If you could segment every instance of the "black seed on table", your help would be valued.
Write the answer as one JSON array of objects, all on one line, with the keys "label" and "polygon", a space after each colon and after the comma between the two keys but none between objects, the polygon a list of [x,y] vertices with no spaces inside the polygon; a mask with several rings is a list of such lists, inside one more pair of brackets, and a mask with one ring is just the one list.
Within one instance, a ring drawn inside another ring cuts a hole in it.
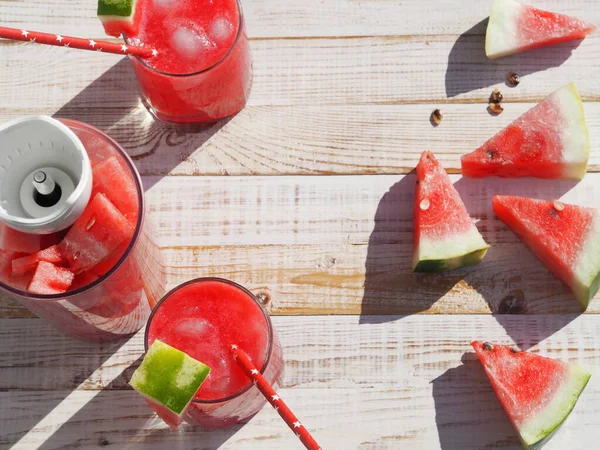
[{"label": "black seed on table", "polygon": [[487,342],[486,341],[483,345],[483,348],[488,351],[491,351],[495,348],[494,347],[491,343]]}]

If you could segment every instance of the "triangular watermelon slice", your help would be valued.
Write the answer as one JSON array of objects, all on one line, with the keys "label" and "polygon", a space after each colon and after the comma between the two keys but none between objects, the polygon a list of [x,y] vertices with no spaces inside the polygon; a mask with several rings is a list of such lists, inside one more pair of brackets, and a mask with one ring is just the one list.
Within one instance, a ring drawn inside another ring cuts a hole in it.
[{"label": "triangular watermelon slice", "polygon": [[461,159],[463,176],[476,177],[496,176],[505,177],[524,177],[582,179],[586,173],[589,154],[589,138],[581,100],[575,85],[572,83],[559,89],[517,119],[473,152],[465,155]]},{"label": "triangular watermelon slice", "polygon": [[594,30],[595,26],[580,19],[561,14],[541,10],[530,6],[524,5],[514,0],[494,0],[486,33],[486,44],[485,48],[488,58],[493,59],[544,46],[577,39],[581,39]]},{"label": "triangular watermelon slice", "polygon": [[569,286],[577,299],[585,309],[598,290],[600,279],[600,210],[567,204],[557,201],[547,201],[521,197],[497,195],[493,197],[493,209],[497,216],[513,231],[553,274]]},{"label": "triangular watermelon slice", "polygon": [[97,11],[98,17],[103,24],[106,34],[115,37],[120,37],[123,32],[129,35],[133,35],[138,31],[142,0],[98,0]]},{"label": "triangular watermelon slice", "polygon": [[422,155],[416,169],[417,175],[417,185],[415,193],[414,216],[414,247],[413,270],[417,272],[434,272],[454,269],[467,265],[478,263],[485,255],[489,247],[484,240],[473,223],[458,193],[444,170],[431,152],[426,151]]},{"label": "triangular watermelon slice", "polygon": [[569,415],[589,380],[590,374],[578,365],[567,363],[525,352],[515,351],[508,347],[475,341],[472,345],[478,356],[502,406],[526,449],[539,449],[553,434]]}]

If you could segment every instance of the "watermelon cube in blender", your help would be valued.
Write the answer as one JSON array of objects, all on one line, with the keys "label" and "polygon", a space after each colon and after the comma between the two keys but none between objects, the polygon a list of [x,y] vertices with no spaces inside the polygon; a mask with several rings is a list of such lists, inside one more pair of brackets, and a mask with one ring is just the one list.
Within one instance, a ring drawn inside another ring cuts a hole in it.
[{"label": "watermelon cube in blender", "polygon": [[[153,306],[164,292],[165,281],[149,218],[144,214],[144,198],[140,179],[131,161],[122,149],[107,136],[89,125],[70,120],[58,120],[42,117],[21,119],[8,124],[0,132],[0,141],[14,141],[15,154],[10,157],[16,166],[0,171],[0,186],[18,186],[21,190],[10,198],[10,189],[3,189],[5,210],[0,210],[0,288],[65,333],[86,340],[113,340],[132,334],[144,325]],[[37,139],[34,132],[39,126],[46,127],[44,139]]]},{"label": "watermelon cube in blender", "polygon": [[146,351],[157,340],[176,348],[210,367],[211,371],[190,405],[183,414],[183,420],[189,423],[209,427],[220,427],[247,420],[261,409],[266,401],[263,396],[232,358],[230,346],[234,344],[247,353],[255,365],[271,385],[277,385],[283,375],[283,361],[280,343],[267,313],[254,295],[241,286],[230,281],[216,278],[200,278],[180,285],[167,294],[156,306],[147,324],[145,339]]},{"label": "watermelon cube in blender", "polygon": [[[154,116],[160,119],[173,122],[211,122],[234,115],[244,107],[251,88],[251,56],[240,3],[235,0],[120,0],[98,0],[98,14],[108,34],[117,35],[123,34],[129,45],[152,47],[155,51],[155,55],[147,59],[131,58],[145,105]],[[114,19],[121,16],[121,20]]]}]

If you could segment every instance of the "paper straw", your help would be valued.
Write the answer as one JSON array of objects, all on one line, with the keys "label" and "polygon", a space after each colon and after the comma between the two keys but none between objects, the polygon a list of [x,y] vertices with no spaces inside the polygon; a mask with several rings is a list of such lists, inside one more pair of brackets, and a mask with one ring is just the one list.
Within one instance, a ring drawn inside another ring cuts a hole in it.
[{"label": "paper straw", "polygon": [[246,374],[253,382],[290,428],[298,437],[308,450],[321,450],[321,448],[310,434],[271,386],[266,380],[260,372],[253,364],[246,353],[235,345],[231,345],[231,349],[234,359]]},{"label": "paper straw", "polygon": [[156,50],[150,48],[133,46],[111,42],[67,36],[63,36],[59,34],[52,34],[0,26],[0,38],[29,42],[33,43],[73,48],[92,51],[102,52],[125,55],[133,55],[142,58],[147,58],[158,54]]}]

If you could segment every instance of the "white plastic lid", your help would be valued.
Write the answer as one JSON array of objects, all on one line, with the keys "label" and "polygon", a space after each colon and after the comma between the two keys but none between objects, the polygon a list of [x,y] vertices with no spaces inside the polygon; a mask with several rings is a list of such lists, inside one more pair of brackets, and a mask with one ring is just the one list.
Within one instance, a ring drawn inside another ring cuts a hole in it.
[{"label": "white plastic lid", "polygon": [[67,228],[81,215],[90,198],[92,183],[91,165],[85,148],[80,140],[67,126],[52,118],[45,116],[18,118],[0,126],[0,220],[13,229],[34,234],[47,234]]}]

